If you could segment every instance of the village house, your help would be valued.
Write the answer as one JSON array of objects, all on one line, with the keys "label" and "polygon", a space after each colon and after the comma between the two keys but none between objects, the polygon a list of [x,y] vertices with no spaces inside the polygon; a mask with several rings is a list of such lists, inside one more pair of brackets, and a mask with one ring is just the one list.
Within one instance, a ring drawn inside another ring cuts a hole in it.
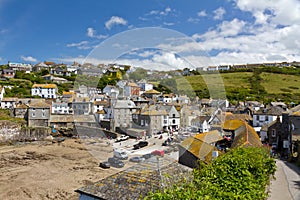
[{"label": "village house", "polygon": [[93,113],[96,113],[105,109],[103,108],[109,106],[109,102],[105,100],[99,100],[101,101],[97,100],[99,101],[94,101],[93,106]]},{"label": "village house", "polygon": [[151,136],[156,134],[165,130],[167,130],[168,124],[169,126],[168,114],[166,110],[162,109],[157,105],[145,105],[142,109],[135,112],[132,116],[134,122],[136,126],[138,126],[147,130],[147,135]]},{"label": "village house", "polygon": [[156,99],[161,93],[153,89],[146,91],[142,94],[142,98],[143,97],[151,99]]},{"label": "village house", "polygon": [[112,117],[111,127],[113,131],[117,131],[118,129],[131,127],[132,123],[132,112],[133,114],[136,110],[136,106],[133,101],[129,100],[115,100],[117,101],[113,104]]},{"label": "village house", "polygon": [[296,139],[300,140],[300,105],[299,105],[294,108],[296,109],[293,109],[289,116],[290,123],[290,127],[291,135],[293,139],[298,140]]},{"label": "village house", "polygon": [[15,76],[15,71],[11,69],[3,69],[1,72],[1,77],[8,78],[8,79],[16,77]]},{"label": "village house", "polygon": [[136,83],[130,82],[125,85],[123,90],[124,94],[125,97],[138,96],[140,95],[140,88]]},{"label": "village house", "polygon": [[268,124],[276,120],[278,115],[279,116],[281,121],[282,119],[282,114],[284,111],[281,107],[275,106],[273,106],[269,108],[264,108],[257,111],[253,113],[253,126],[257,132],[259,132],[261,128],[264,124]]},{"label": "village house", "polygon": [[56,77],[52,75],[48,74],[48,75],[41,76],[45,79],[43,80],[49,81],[60,84],[64,83],[68,83],[69,81],[67,79],[59,77]]},{"label": "village house", "polygon": [[268,124],[264,124],[261,129],[260,132],[260,137],[262,142],[269,144],[274,144],[277,148],[281,135],[282,127],[282,123],[280,120],[279,116],[278,115],[277,119],[272,122]]},{"label": "village house", "polygon": [[50,62],[44,61],[46,62],[42,62],[38,63],[32,67],[32,71],[37,72],[39,72],[43,70],[48,70],[50,72],[51,67],[56,63]]},{"label": "village house", "polygon": [[92,112],[92,102],[89,101],[91,100],[87,97],[82,98],[76,97],[75,99],[74,97],[71,103],[71,107],[73,111],[74,115],[90,115]]},{"label": "village house", "polygon": [[207,163],[210,162],[213,157],[213,152],[217,155],[221,153],[218,150],[215,146],[215,143],[224,139],[220,131],[215,130],[205,133],[197,134],[193,136],[191,136],[187,138],[178,146],[179,150],[179,157],[178,162],[181,164],[191,168],[195,168],[199,167],[199,161],[202,161]]},{"label": "village house", "polygon": [[198,106],[195,106],[183,105],[180,111],[181,120],[180,121],[181,127],[185,127],[183,128],[190,127],[192,124],[192,120],[196,118],[196,117],[200,115],[200,111]]},{"label": "village house", "polygon": [[230,67],[232,66],[228,65],[219,65],[218,68],[218,70],[223,71],[230,70]]},{"label": "village house", "polygon": [[69,114],[64,115],[52,114],[51,113],[50,120],[50,126],[55,129],[62,128],[74,128],[74,120],[73,115]]},{"label": "village house", "polygon": [[119,89],[114,86],[110,85],[108,85],[104,87],[103,92],[104,93],[108,96],[111,97],[117,98],[119,95]]},{"label": "village house", "polygon": [[191,121],[191,127],[195,127],[196,128],[198,132],[202,133],[207,132],[209,132],[211,128],[210,124],[208,123],[211,117],[212,116],[197,116],[196,118]]},{"label": "village house", "polygon": [[32,87],[31,91],[31,95],[34,96],[40,96],[41,98],[50,99],[56,99],[57,97],[57,95],[58,89],[56,84],[34,84]]},{"label": "village house", "polygon": [[62,76],[71,76],[71,72],[69,72],[66,68],[66,66],[62,65],[63,66],[58,66],[50,69],[50,74]]},{"label": "village house", "polygon": [[44,102],[45,101],[39,101],[41,102],[30,103],[29,105],[27,119],[29,128],[30,127],[48,127],[50,124],[50,105]]},{"label": "village house", "polygon": [[140,88],[140,94],[144,93],[146,91],[154,89],[153,88],[153,84],[148,83],[146,80],[141,80],[137,83]]},{"label": "village house", "polygon": [[0,103],[4,97],[5,92],[5,88],[2,86],[0,86]]},{"label": "village house", "polygon": [[72,74],[78,75],[76,74],[78,74],[78,70],[80,67],[78,65],[74,64],[72,65],[68,65],[66,66],[66,70]]},{"label": "village house", "polygon": [[218,67],[216,66],[208,66],[206,70],[207,71],[217,71],[218,69]]},{"label": "village house", "polygon": [[28,109],[29,106],[25,104],[20,103],[20,104],[18,103],[13,110],[13,116],[16,118],[20,118],[25,119],[27,116],[26,117]]},{"label": "village house", "polygon": [[68,103],[60,102],[52,102],[52,106],[51,113],[54,114],[72,114],[72,111],[69,106]]},{"label": "village house", "polygon": [[16,106],[16,104],[18,100],[18,98],[8,97],[4,97],[1,102],[1,107],[2,109],[15,108]]},{"label": "village house", "polygon": [[83,98],[85,98],[89,96],[88,93],[88,87],[84,85],[80,85],[76,91],[75,90],[76,97]]},{"label": "village house", "polygon": [[22,63],[18,63],[8,62],[8,65],[9,69],[16,71],[24,71],[26,73],[30,73],[32,70],[32,65],[30,64]]},{"label": "village house", "polygon": [[101,124],[102,123],[100,122],[105,120],[105,117],[106,113],[104,109],[102,110],[100,110],[94,113],[95,117],[97,122]]},{"label": "village house", "polygon": [[164,110],[167,112],[168,116],[168,125],[167,129],[171,131],[177,131],[180,127],[180,112],[177,111],[174,105],[161,105],[159,109]]}]

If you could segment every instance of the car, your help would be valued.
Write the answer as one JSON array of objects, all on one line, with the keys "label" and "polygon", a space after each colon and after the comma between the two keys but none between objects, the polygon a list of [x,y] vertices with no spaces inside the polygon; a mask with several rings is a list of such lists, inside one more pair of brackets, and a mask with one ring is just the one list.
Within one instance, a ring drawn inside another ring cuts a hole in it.
[{"label": "car", "polygon": [[143,158],[148,159],[152,157],[153,155],[150,153],[142,155]]},{"label": "car", "polygon": [[111,158],[109,158],[108,161],[112,167],[121,168],[125,166],[124,162],[123,162],[117,158],[113,157]]},{"label": "car", "polygon": [[153,155],[159,156],[163,157],[165,152],[163,151],[165,150],[155,150],[150,153]]},{"label": "car", "polygon": [[124,141],[129,139],[129,136],[125,135],[121,135],[120,137],[116,138],[115,142],[119,142]]},{"label": "car", "polygon": [[109,162],[105,161],[106,162],[101,162],[99,165],[99,167],[106,169],[111,167],[109,166],[111,166]]},{"label": "car", "polygon": [[132,157],[128,160],[131,162],[135,162],[138,163],[143,161],[146,159],[140,156],[134,156],[136,157]]},{"label": "car", "polygon": [[138,143],[133,145],[134,150],[135,149],[138,149],[144,147],[148,145],[148,142],[146,141],[141,141]]}]

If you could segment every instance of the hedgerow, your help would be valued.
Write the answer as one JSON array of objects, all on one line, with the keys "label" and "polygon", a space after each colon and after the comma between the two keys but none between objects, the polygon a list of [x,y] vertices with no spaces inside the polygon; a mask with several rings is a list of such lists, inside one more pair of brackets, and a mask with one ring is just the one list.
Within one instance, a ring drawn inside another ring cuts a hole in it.
[{"label": "hedgerow", "polygon": [[239,148],[233,149],[227,153],[215,159],[209,164],[200,164],[199,169],[195,169],[193,173],[193,181],[189,183],[175,185],[172,187],[163,191],[158,191],[155,193],[151,193],[144,199],[157,199],[161,200],[170,199],[243,199],[251,199],[255,200],[266,199],[267,195],[266,186],[269,182],[270,175],[274,175],[276,168],[274,159],[270,158],[268,151],[262,148],[249,147],[245,148]]}]

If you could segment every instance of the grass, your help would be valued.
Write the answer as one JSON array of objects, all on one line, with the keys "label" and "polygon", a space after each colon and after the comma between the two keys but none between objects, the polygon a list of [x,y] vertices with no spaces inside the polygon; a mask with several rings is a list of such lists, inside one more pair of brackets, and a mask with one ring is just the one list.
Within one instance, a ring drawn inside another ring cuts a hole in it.
[{"label": "grass", "polygon": [[[232,73],[208,74],[193,76],[183,76],[176,79],[177,87],[178,91],[182,93],[191,94],[195,94],[195,91],[202,91],[199,93],[208,94],[213,98],[221,98],[225,96],[224,87],[227,92],[226,94],[229,99],[232,100],[238,96],[242,98],[248,97],[257,100],[262,101],[264,97],[256,96],[250,93],[253,89],[249,80],[253,76],[253,72],[236,72]],[[281,74],[275,73],[262,72],[259,76],[260,76],[261,80],[259,84],[266,90],[267,94],[265,97],[271,99],[275,100],[279,99],[288,102],[293,101],[300,102],[300,76],[296,75]],[[208,85],[209,87],[209,93],[208,90]]]},{"label": "grass", "polygon": [[243,88],[248,89],[250,88],[250,84],[248,79],[252,76],[252,72],[239,72],[235,73],[213,74],[209,74],[193,76],[181,77],[176,80],[178,91],[188,91],[207,90],[209,87],[209,92],[212,97],[220,98],[221,97],[225,97],[225,89],[231,88],[237,88],[235,89]]},{"label": "grass", "polygon": [[300,76],[290,75],[283,74],[279,74],[269,73],[264,72],[260,75],[263,80],[262,80],[261,84],[265,89],[267,92],[268,93],[274,94],[289,93],[300,93]]},{"label": "grass", "polygon": [[25,122],[25,120],[20,118],[14,118],[10,116],[10,113],[8,109],[0,109],[0,118],[1,122],[3,120],[5,120],[17,123],[24,124]]},{"label": "grass", "polygon": [[187,87],[192,87],[193,89],[206,88],[209,84],[209,87],[217,87],[215,86],[223,87],[224,84],[225,87],[230,87],[239,88],[241,87],[246,88],[250,88],[250,84],[248,79],[252,76],[253,72],[239,72],[235,73],[214,74],[199,75],[195,76],[193,76],[181,77],[175,81],[177,81],[178,90],[183,90]]}]

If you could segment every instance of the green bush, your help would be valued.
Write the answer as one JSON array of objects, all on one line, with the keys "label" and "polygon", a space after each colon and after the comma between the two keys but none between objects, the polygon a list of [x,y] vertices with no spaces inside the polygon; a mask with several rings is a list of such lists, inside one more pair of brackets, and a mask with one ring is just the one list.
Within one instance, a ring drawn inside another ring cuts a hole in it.
[{"label": "green bush", "polygon": [[276,168],[274,159],[269,157],[269,153],[266,149],[260,148],[249,147],[247,148],[240,148],[234,149],[216,159],[211,163],[207,165],[201,164],[199,169],[194,169],[194,178],[192,182],[180,186],[176,185],[171,188],[164,191],[159,191],[155,193],[151,193],[144,199],[222,199],[254,199],[252,200],[266,199],[267,195],[265,190],[267,183],[268,185],[270,175],[274,175]]}]

